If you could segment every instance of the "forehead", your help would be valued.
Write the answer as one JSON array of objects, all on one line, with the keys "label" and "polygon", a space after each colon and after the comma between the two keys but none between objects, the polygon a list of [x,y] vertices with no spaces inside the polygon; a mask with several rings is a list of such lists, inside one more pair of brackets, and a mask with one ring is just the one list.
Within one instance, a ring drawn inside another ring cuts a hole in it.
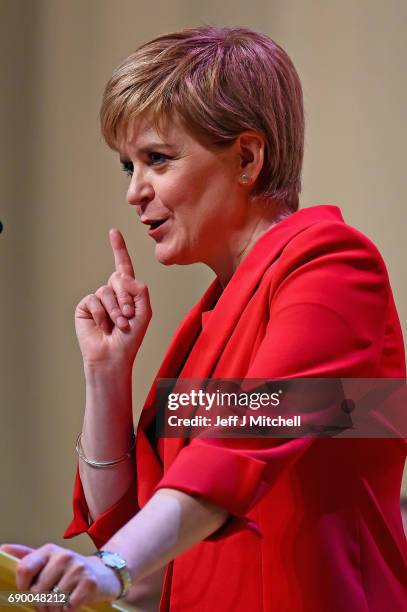
[{"label": "forehead", "polygon": [[155,125],[150,115],[141,115],[130,120],[123,130],[119,128],[117,142],[119,151],[132,150],[145,147],[149,147],[154,145],[171,146],[179,147],[196,142],[192,135],[185,130],[177,116],[170,119],[162,119],[158,128]]}]

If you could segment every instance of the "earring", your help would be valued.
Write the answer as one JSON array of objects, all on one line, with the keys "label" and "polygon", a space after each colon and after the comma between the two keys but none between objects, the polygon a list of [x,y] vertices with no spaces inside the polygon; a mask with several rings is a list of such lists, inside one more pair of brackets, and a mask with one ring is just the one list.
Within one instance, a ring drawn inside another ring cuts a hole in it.
[{"label": "earring", "polygon": [[245,174],[243,174],[242,176],[241,174],[241,180],[244,182],[248,182],[246,181],[250,180],[250,176]]}]

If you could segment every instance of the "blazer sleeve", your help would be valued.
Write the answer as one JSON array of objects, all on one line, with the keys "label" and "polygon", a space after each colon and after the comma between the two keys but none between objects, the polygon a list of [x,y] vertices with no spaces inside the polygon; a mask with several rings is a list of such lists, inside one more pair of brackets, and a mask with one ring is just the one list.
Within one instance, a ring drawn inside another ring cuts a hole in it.
[{"label": "blazer sleeve", "polygon": [[95,521],[91,521],[87,504],[83,489],[78,466],[77,466],[74,486],[73,501],[73,519],[62,536],[66,539],[71,538],[82,533],[87,533],[99,550],[112,536],[134,516],[139,509],[137,503],[137,493],[135,481],[133,481],[124,495],[115,503],[98,517]]},{"label": "blazer sleeve", "polygon": [[[356,230],[342,223],[332,222],[321,222],[303,231],[287,245],[270,274],[270,296],[268,310],[263,316],[268,319],[265,333],[254,353],[246,378],[312,377],[374,377],[379,375],[387,306],[390,288],[386,269],[380,254],[372,243]],[[245,527],[256,528],[246,515],[283,473],[307,451],[317,438],[303,438],[294,439],[196,438],[180,452],[155,489],[169,487],[199,496],[228,511],[232,517],[225,526],[207,539],[215,539]]]}]

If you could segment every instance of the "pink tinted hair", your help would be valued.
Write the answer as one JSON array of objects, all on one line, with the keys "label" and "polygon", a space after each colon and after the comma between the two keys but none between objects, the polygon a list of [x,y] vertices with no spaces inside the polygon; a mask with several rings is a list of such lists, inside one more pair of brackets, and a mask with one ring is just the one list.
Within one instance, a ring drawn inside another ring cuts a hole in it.
[{"label": "pink tinted hair", "polygon": [[251,193],[252,197],[277,200],[288,213],[298,209],[298,195],[301,190],[301,176],[304,142],[304,115],[301,83],[293,64],[285,51],[266,35],[243,27],[226,28],[203,26],[162,35],[142,45],[115,70],[105,88],[100,113],[102,134],[109,146],[115,150],[119,131],[126,128],[130,120],[145,112],[149,112],[157,129],[177,113],[185,128],[208,146],[217,147],[227,146],[244,130],[256,130],[265,138],[265,157],[263,166]]}]

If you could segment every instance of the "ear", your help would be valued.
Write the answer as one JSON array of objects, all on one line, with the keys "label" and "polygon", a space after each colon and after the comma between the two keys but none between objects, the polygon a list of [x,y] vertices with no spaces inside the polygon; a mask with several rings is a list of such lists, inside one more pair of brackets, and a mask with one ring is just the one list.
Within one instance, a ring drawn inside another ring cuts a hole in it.
[{"label": "ear", "polygon": [[[254,184],[261,171],[264,162],[265,140],[263,136],[259,132],[253,131],[243,131],[237,138],[235,143],[237,148],[239,163],[238,171],[239,173],[238,180],[243,184],[251,186]],[[242,175],[247,178],[242,179]]]}]

